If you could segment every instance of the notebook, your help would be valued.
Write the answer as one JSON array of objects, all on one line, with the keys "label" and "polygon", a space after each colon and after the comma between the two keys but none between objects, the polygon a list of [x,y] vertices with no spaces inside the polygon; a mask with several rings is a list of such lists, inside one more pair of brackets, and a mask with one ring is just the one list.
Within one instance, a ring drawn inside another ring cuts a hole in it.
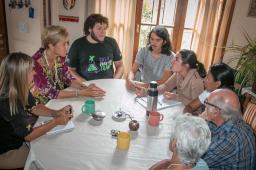
[{"label": "notebook", "polygon": [[[159,95],[158,97],[157,110],[160,110],[171,107],[181,104],[181,102],[174,100],[169,100],[165,99],[163,95]],[[140,103],[139,104],[145,108],[147,108],[147,97],[137,97],[136,100],[136,102]]]}]

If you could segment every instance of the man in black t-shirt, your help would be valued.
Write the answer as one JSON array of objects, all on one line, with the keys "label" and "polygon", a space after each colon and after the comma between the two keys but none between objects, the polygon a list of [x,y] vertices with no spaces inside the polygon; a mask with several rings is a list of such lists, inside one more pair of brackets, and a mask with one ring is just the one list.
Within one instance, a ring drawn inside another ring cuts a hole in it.
[{"label": "man in black t-shirt", "polygon": [[[82,82],[86,80],[100,79],[107,78],[121,78],[123,74],[123,65],[121,52],[115,39],[106,36],[106,30],[108,26],[108,19],[100,14],[91,14],[86,20],[84,24],[84,30],[85,36],[78,39],[73,43],[69,51],[68,58],[68,64],[71,71],[74,77],[78,80]],[[113,62],[115,67],[115,72],[113,66]]]}]

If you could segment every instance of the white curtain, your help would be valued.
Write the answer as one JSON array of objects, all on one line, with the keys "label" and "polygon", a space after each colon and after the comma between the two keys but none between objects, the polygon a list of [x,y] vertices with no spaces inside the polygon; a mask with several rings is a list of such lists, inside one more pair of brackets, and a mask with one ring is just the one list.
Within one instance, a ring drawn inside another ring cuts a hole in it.
[{"label": "white curtain", "polygon": [[212,64],[221,62],[223,57],[226,40],[225,39],[227,34],[229,30],[229,26],[228,24],[230,19],[233,13],[232,9],[235,3],[235,0],[200,0],[198,15],[195,24],[195,32],[193,36],[191,49],[195,51],[197,55],[199,60],[204,64],[206,69]]},{"label": "white curtain", "polygon": [[109,27],[107,31],[107,35],[112,37],[115,38],[119,46],[123,56],[123,60],[125,69],[125,77],[131,68],[132,64],[132,53],[134,38],[135,22],[136,0],[87,0],[86,7],[87,9],[85,18],[86,17],[93,13],[99,13],[109,18]]}]

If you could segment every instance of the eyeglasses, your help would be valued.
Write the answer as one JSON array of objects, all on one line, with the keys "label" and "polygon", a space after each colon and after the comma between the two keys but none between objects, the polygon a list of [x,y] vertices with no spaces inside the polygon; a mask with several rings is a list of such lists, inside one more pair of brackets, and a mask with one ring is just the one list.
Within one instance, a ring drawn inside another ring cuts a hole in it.
[{"label": "eyeglasses", "polygon": [[217,108],[221,110],[222,109],[218,106],[207,101],[209,100],[207,98],[204,102],[205,107],[207,105]]}]

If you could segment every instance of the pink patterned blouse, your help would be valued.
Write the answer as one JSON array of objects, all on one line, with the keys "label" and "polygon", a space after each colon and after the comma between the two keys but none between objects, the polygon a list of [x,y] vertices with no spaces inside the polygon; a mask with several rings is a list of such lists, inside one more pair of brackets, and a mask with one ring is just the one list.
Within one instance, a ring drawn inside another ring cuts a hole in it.
[{"label": "pink patterned blouse", "polygon": [[38,103],[46,104],[49,100],[57,98],[59,91],[70,86],[71,85],[71,81],[74,79],[68,70],[68,67],[65,62],[66,57],[62,57],[58,56],[54,65],[54,69],[52,70],[49,69],[48,62],[46,58],[44,56],[44,50],[46,49],[40,48],[32,57],[34,64],[34,65],[33,69],[35,73],[33,79],[33,84],[31,88],[31,91],[33,95],[36,99]]}]

